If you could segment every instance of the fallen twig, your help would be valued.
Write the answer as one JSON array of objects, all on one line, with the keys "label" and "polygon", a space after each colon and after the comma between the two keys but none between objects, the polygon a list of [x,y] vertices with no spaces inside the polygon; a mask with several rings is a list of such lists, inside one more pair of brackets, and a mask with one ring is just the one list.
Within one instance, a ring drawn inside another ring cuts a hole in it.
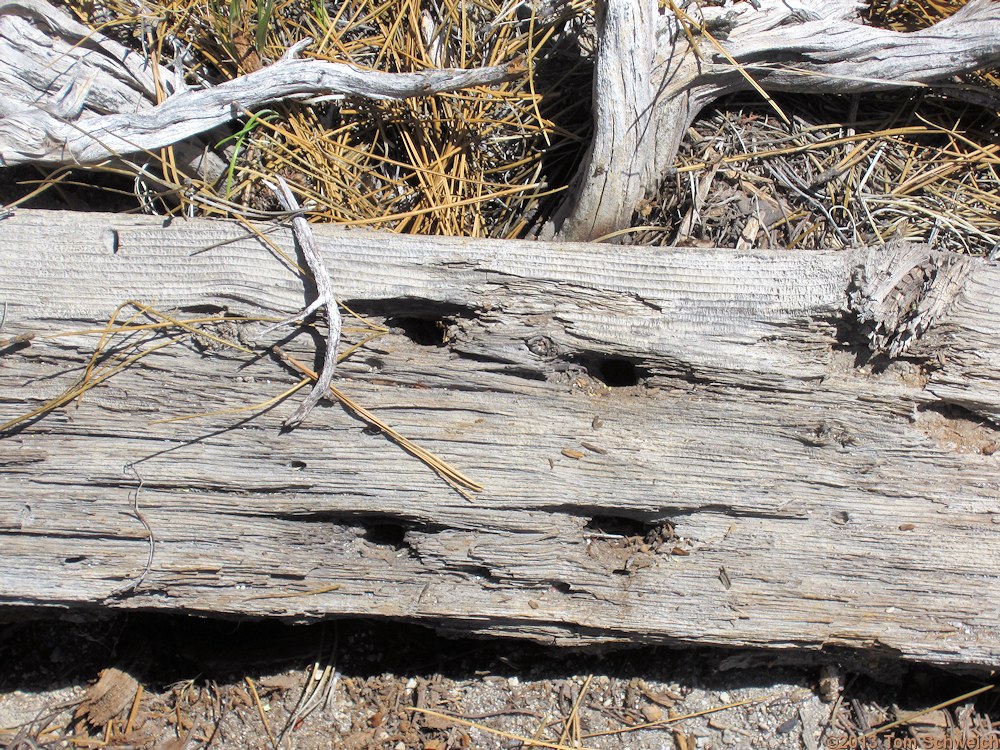
[{"label": "fallen twig", "polygon": [[[470,500],[475,499],[471,493],[484,491],[484,487],[455,469],[432,453],[399,433],[390,426],[331,384],[328,391],[345,407],[381,431],[398,445],[428,466],[455,490]],[[272,349],[281,359],[309,378],[317,379],[318,375],[277,346]]]},{"label": "fallen twig", "polygon": [[[316,299],[305,308],[290,319],[304,318],[322,307],[327,310],[328,334],[322,367],[314,388],[291,417],[283,425],[290,429],[299,425],[319,401],[326,395],[331,383],[335,368],[342,325],[342,318],[333,295],[332,284],[327,267],[323,261],[318,245],[297,201],[285,180],[278,176],[276,185],[268,183],[285,210],[294,213],[292,224],[294,234],[316,283],[317,293]],[[289,321],[285,321],[267,329],[271,330]]]},{"label": "fallen twig", "polygon": [[53,113],[36,106],[25,106],[0,120],[0,151],[5,166],[24,164],[95,164],[110,158],[157,150],[210,130],[269,103],[320,95],[357,96],[372,99],[404,99],[504,81],[516,71],[510,66],[502,65],[472,69],[441,69],[402,74],[365,70],[352,65],[315,60],[294,59],[294,55],[312,41],[307,39],[292,47],[282,59],[267,67],[213,87],[176,93],[157,106],[138,112],[75,119],[79,113]]}]

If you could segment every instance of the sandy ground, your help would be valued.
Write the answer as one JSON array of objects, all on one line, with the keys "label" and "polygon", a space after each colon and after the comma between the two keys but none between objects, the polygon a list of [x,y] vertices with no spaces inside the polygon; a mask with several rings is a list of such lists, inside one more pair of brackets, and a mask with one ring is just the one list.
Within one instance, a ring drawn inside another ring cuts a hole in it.
[{"label": "sandy ground", "polygon": [[[163,615],[118,615],[96,619],[21,621],[0,626],[0,742],[11,748],[64,747],[208,748],[370,748],[439,750],[530,746],[609,749],[836,748],[880,747],[864,732],[984,686],[983,675],[961,676],[853,654],[813,655],[653,647],[580,652],[500,640],[446,639],[417,626],[353,621],[306,626],[218,621]],[[1000,707],[992,691],[883,732],[881,747],[919,747],[913,741],[963,736],[980,738],[983,747],[1000,747]]]}]

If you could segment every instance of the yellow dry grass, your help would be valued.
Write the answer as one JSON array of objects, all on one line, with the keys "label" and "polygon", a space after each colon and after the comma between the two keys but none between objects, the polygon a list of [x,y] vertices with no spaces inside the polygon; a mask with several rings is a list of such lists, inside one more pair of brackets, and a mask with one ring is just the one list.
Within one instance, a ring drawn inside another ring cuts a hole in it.
[{"label": "yellow dry grass", "polygon": [[[137,5],[119,0],[109,0],[98,6],[71,0],[71,8],[86,22],[105,33],[137,37],[150,57],[169,64],[177,40],[191,44],[189,75],[219,82],[258,69],[306,36],[314,40],[305,55],[390,72],[410,72],[436,68],[515,64],[521,74],[508,83],[404,101],[384,102],[327,97],[246,114],[233,133],[220,139],[230,168],[219,186],[196,184],[199,212],[220,215],[278,208],[260,180],[281,173],[308,203],[311,220],[413,233],[492,237],[521,237],[542,220],[556,193],[571,171],[562,161],[576,153],[588,120],[589,79],[586,62],[569,43],[567,28],[590,15],[592,0],[574,0],[550,17],[525,16],[522,5],[494,0],[429,4],[408,0],[363,0],[330,6],[306,0],[165,0]],[[188,211],[191,205],[176,188],[185,183],[168,148],[159,157],[164,189],[182,197],[169,210]]]},{"label": "yellow dry grass", "polygon": [[[504,238],[531,236],[551,214],[567,184],[588,130],[594,0],[574,0],[545,17],[512,0],[424,3],[413,0],[362,0],[333,4],[307,0],[160,0],[138,6],[121,0],[103,0],[100,6],[68,0],[72,9],[94,27],[141,44],[149,56],[168,63],[178,40],[191,44],[186,68],[189,79],[220,81],[260,68],[306,36],[315,40],[307,55],[389,72],[517,63],[521,74],[505,84],[392,103],[324,98],[248,113],[219,143],[230,167],[220,184],[212,186],[184,179],[167,148],[157,158],[160,210],[223,216],[254,215],[277,208],[261,180],[281,173],[308,204],[310,220],[412,233]],[[723,103],[697,122],[678,159],[678,172],[640,210],[624,241],[648,244],[702,244],[816,248],[881,243],[896,237],[929,242],[940,248],[975,254],[1000,253],[1000,181],[997,174],[996,111],[969,102],[968,89],[950,86],[852,99],[826,106],[796,107],[801,97],[765,97],[758,107],[747,98]],[[964,0],[872,0],[867,21],[903,32],[927,26],[961,8]],[[742,206],[749,198],[757,215],[713,209],[713,200],[731,200],[734,184]],[[968,77],[971,84],[995,88],[1000,81],[993,71]],[[687,33],[706,33],[672,3]]]},{"label": "yellow dry grass", "polygon": [[[978,255],[995,254],[1000,246],[1000,151],[990,132],[998,122],[995,113],[928,93],[919,97],[831,99],[822,105],[798,98],[786,104],[793,120],[791,128],[778,121],[764,106],[743,98],[711,111],[691,128],[694,135],[682,148],[675,179],[664,186],[651,211],[649,223],[661,223],[663,227],[632,235],[633,242],[647,244],[710,244],[722,247],[746,245],[777,248],[822,248],[880,244],[897,238],[930,243],[937,248]],[[688,232],[677,231],[687,219]]]}]

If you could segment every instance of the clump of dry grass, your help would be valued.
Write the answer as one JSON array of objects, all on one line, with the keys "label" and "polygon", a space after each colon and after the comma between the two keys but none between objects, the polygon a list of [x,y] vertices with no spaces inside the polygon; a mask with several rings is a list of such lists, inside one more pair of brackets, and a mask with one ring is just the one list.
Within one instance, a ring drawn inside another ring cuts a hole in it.
[{"label": "clump of dry grass", "polygon": [[[306,36],[315,40],[306,55],[391,72],[408,72],[440,67],[471,67],[516,63],[522,74],[505,84],[398,102],[348,100],[333,96],[249,114],[228,133],[218,137],[230,168],[219,185],[198,188],[212,193],[216,214],[276,208],[260,180],[275,173],[285,176],[310,205],[313,220],[415,233],[502,237],[522,236],[542,221],[554,202],[548,199],[567,179],[589,118],[589,60],[580,54],[577,39],[591,13],[591,0],[575,0],[544,16],[519,3],[485,0],[474,3],[361,0],[334,4],[303,0],[161,0],[137,6],[122,0],[108,0],[97,6],[70,0],[73,11],[97,29],[131,40],[160,62],[169,63],[179,42],[189,44],[185,67],[189,79],[216,82],[258,69]],[[161,166],[168,184],[184,182],[165,153]]]},{"label": "clump of dry grass", "polygon": [[893,237],[928,242],[942,249],[974,254],[993,254],[1000,243],[1000,177],[998,173],[997,118],[993,112],[928,93],[898,96],[787,98],[781,103],[793,120],[789,126],[779,120],[765,104],[742,97],[720,103],[695,123],[681,151],[676,175],[650,207],[650,217],[664,228],[640,234],[634,241],[658,244],[819,248],[883,243]]},{"label": "clump of dry grass", "polygon": [[[252,214],[277,208],[260,180],[276,173],[286,177],[310,206],[312,220],[414,233],[506,238],[529,236],[549,217],[571,175],[588,130],[591,63],[592,0],[574,0],[553,12],[541,3],[483,0],[475,3],[360,0],[328,5],[316,0],[163,0],[144,4],[141,14],[126,0],[102,0],[100,7],[69,0],[77,13],[94,26],[128,39],[162,62],[172,59],[177,41],[189,43],[185,66],[189,79],[216,82],[258,69],[303,37],[313,37],[312,56],[388,71],[412,71],[441,66],[469,67],[519,61],[522,75],[503,85],[398,102],[325,99],[250,113],[217,140],[230,166],[219,185],[193,185],[204,197],[196,211],[215,215]],[[630,233],[625,241],[654,244],[819,248],[881,243],[896,237],[929,242],[939,248],[974,254],[1000,253],[1000,219],[996,107],[982,106],[1000,80],[989,70],[969,79],[980,87],[978,104],[969,103],[969,89],[953,85],[865,97],[775,97],[777,109],[747,95],[719,103],[697,121],[679,155],[676,174],[640,209],[635,223],[656,228]],[[873,0],[867,12],[869,22],[903,31],[928,26],[962,7],[964,0]],[[166,149],[158,166],[173,194],[162,211],[192,211],[180,187],[186,183]]]},{"label": "clump of dry grass", "polygon": [[[976,87],[950,85],[859,97],[777,97],[780,107],[792,117],[788,123],[757,97],[742,95],[718,103],[695,122],[679,154],[675,177],[662,186],[660,194],[640,208],[638,223],[656,226],[630,235],[630,242],[649,244],[822,248],[881,243],[896,238],[927,242],[940,249],[992,256],[1000,252],[1000,195],[997,104],[1000,100],[997,73],[985,70],[968,78]],[[868,10],[868,22],[904,32],[926,27],[958,10],[965,0],[874,0]]]}]

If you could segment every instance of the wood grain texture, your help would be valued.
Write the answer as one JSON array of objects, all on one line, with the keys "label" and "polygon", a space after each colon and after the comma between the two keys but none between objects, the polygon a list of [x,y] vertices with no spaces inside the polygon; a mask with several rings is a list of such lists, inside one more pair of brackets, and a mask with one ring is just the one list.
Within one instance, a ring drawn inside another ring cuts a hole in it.
[{"label": "wood grain texture", "polygon": [[[359,312],[397,327],[341,364],[339,386],[356,400],[488,488],[470,503],[421,464],[337,406],[320,407],[292,434],[278,429],[295,405],[163,424],[165,418],[251,404],[286,390],[297,378],[273,358],[213,350],[185,335],[89,392],[79,407],[65,407],[0,438],[0,602],[8,606],[119,607],[308,619],[343,615],[390,616],[459,631],[509,635],[558,642],[685,642],[778,648],[869,647],[939,664],[996,665],[1000,654],[1000,594],[995,563],[1000,553],[1000,476],[996,439],[1000,271],[992,264],[897,246],[884,251],[749,253],[410,237],[318,229],[337,295]],[[79,376],[98,340],[97,334],[52,335],[102,326],[119,303],[134,298],[185,318],[207,309],[279,317],[303,305],[302,283],[241,227],[217,222],[21,211],[0,224],[0,299],[8,310],[1,339],[33,331],[32,343],[0,348],[0,421],[18,416],[56,395]],[[893,359],[884,328],[890,318],[914,333]],[[133,508],[137,490],[140,510],[154,532],[154,562],[141,581],[151,544]],[[286,346],[312,358],[314,338],[305,331]],[[215,328],[220,335],[253,335],[236,322]],[[439,323],[444,344],[421,345]],[[289,249],[291,235],[281,229],[270,236]]]}]

